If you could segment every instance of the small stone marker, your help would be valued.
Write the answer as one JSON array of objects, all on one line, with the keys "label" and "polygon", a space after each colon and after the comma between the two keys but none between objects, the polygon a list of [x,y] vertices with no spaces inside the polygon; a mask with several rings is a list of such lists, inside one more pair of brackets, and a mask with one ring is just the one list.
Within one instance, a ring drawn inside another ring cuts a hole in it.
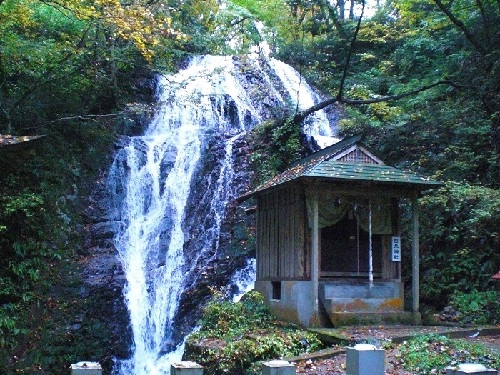
[{"label": "small stone marker", "polygon": [[496,375],[498,374],[497,370],[493,369],[487,369],[484,365],[480,364],[470,363],[465,363],[457,366],[450,366],[446,368],[446,375],[465,375],[469,374],[480,375]]},{"label": "small stone marker", "polygon": [[173,375],[202,375],[203,373],[203,367],[197,363],[192,361],[180,361],[182,362],[178,362],[171,365],[171,369],[170,374]]},{"label": "small stone marker", "polygon": [[75,364],[71,364],[71,375],[102,375],[102,368],[100,364],[96,362],[84,361],[82,361]]},{"label": "small stone marker", "polygon": [[262,368],[262,375],[295,375],[296,373],[295,365],[294,364],[284,360],[272,360],[263,363]]},{"label": "small stone marker", "polygon": [[358,344],[353,347],[346,347],[346,371],[347,375],[384,375],[385,361],[385,349],[379,349],[375,346],[370,344]]}]

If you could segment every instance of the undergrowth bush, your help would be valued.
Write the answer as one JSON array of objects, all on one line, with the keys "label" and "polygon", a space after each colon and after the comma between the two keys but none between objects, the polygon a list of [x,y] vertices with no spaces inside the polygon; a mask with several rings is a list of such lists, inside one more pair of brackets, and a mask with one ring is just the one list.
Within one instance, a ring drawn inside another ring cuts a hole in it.
[{"label": "undergrowth bush", "polygon": [[206,306],[201,321],[201,329],[195,335],[225,338],[240,335],[255,328],[257,323],[261,329],[269,328],[273,317],[269,309],[264,303],[262,295],[256,291],[251,291],[243,296],[240,302],[234,303],[228,300],[224,300],[220,294],[216,293],[212,301]]},{"label": "undergrowth bush", "polygon": [[223,301],[218,294],[207,306],[202,317],[200,330],[190,336],[187,343],[185,355],[187,359],[196,361],[204,366],[204,373],[209,375],[224,374],[250,374],[259,373],[257,361],[267,360],[293,356],[322,349],[323,345],[316,335],[300,329],[298,326],[277,320],[264,303],[262,295],[254,290],[244,296],[240,302]]},{"label": "undergrowth bush", "polygon": [[456,339],[451,339],[444,336],[434,334],[418,336],[410,340],[404,342],[398,347],[400,352],[399,363],[407,370],[417,374],[435,374],[447,367],[457,365],[461,363],[479,363],[491,368],[500,368],[500,355],[489,350],[479,343],[471,343],[464,340]]},{"label": "undergrowth bush", "polygon": [[500,324],[500,317],[499,313],[500,309],[500,292],[496,291],[486,291],[482,292],[475,290],[469,293],[455,292],[451,297],[451,305],[462,314],[460,320],[463,323],[486,324]]},{"label": "undergrowth bush", "polygon": [[500,191],[493,189],[461,183],[448,182],[441,188],[431,194],[425,196],[420,200],[422,221],[421,226],[421,265],[422,273],[421,296],[422,302],[441,308],[449,301],[452,294],[457,290],[471,294],[474,290],[483,291],[492,290],[491,276],[498,271],[500,266],[499,237],[500,207]]}]

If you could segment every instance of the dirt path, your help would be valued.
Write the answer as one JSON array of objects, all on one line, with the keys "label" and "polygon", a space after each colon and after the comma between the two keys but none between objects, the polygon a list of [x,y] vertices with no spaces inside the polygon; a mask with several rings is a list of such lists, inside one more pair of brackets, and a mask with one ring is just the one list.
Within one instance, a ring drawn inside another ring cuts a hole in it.
[{"label": "dirt path", "polygon": [[[483,343],[486,347],[491,349],[500,353],[500,328],[486,329],[477,329],[449,327],[420,327],[396,326],[394,327],[352,327],[340,330],[335,330],[335,337],[344,337],[353,343],[358,342],[369,342],[379,346],[386,341],[400,342],[411,336],[419,334],[445,334],[450,337],[463,339],[472,342]],[[317,357],[308,358],[295,361],[297,365],[297,374],[318,375],[323,375],[346,374],[346,357],[345,353],[335,353],[335,354]],[[385,357],[385,375],[412,375],[412,373],[401,368],[399,358],[399,351],[395,349],[386,350]],[[341,352],[343,347],[339,346],[338,348]]]}]

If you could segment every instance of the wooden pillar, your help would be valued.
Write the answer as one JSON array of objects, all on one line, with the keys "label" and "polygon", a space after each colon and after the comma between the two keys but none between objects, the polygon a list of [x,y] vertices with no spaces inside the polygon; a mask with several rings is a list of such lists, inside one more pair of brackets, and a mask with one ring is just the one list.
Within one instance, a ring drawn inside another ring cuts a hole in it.
[{"label": "wooden pillar", "polygon": [[319,239],[319,219],[318,196],[316,192],[312,198],[312,233],[311,270],[312,299],[313,303],[313,314],[318,316],[319,308]]},{"label": "wooden pillar", "polygon": [[412,264],[412,311],[415,317],[419,314],[419,258],[419,224],[418,201],[418,197],[415,193],[412,199]]},{"label": "wooden pillar", "polygon": [[373,278],[373,259],[372,238],[372,207],[371,200],[369,200],[368,224],[369,240],[369,250],[368,248],[369,256],[369,287],[372,288],[373,286],[374,279]]}]

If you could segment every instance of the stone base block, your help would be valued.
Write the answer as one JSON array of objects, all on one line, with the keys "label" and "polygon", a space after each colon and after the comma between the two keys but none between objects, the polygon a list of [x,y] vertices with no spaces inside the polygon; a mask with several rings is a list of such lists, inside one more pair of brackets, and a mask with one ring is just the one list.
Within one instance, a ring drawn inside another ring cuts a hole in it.
[{"label": "stone base block", "polygon": [[465,375],[469,374],[480,375],[496,375],[498,374],[497,370],[493,369],[489,369],[480,364],[466,363],[465,364],[461,364],[457,366],[451,366],[446,368],[446,375]]},{"label": "stone base block", "polygon": [[295,365],[287,361],[279,360],[274,360],[272,361],[264,362],[262,366],[262,375],[295,375],[296,373]]},{"label": "stone base block", "polygon": [[102,368],[100,364],[96,362],[84,361],[82,361],[75,364],[71,364],[71,375],[102,375]]},{"label": "stone base block", "polygon": [[353,347],[346,347],[346,357],[347,375],[384,375],[385,363],[385,350],[381,349],[377,349],[374,345],[366,344],[358,344]]},{"label": "stone base block", "polygon": [[170,374],[173,375],[202,375],[203,373],[203,367],[197,363],[192,361],[180,361],[182,362],[178,362],[171,365],[171,369]]}]

